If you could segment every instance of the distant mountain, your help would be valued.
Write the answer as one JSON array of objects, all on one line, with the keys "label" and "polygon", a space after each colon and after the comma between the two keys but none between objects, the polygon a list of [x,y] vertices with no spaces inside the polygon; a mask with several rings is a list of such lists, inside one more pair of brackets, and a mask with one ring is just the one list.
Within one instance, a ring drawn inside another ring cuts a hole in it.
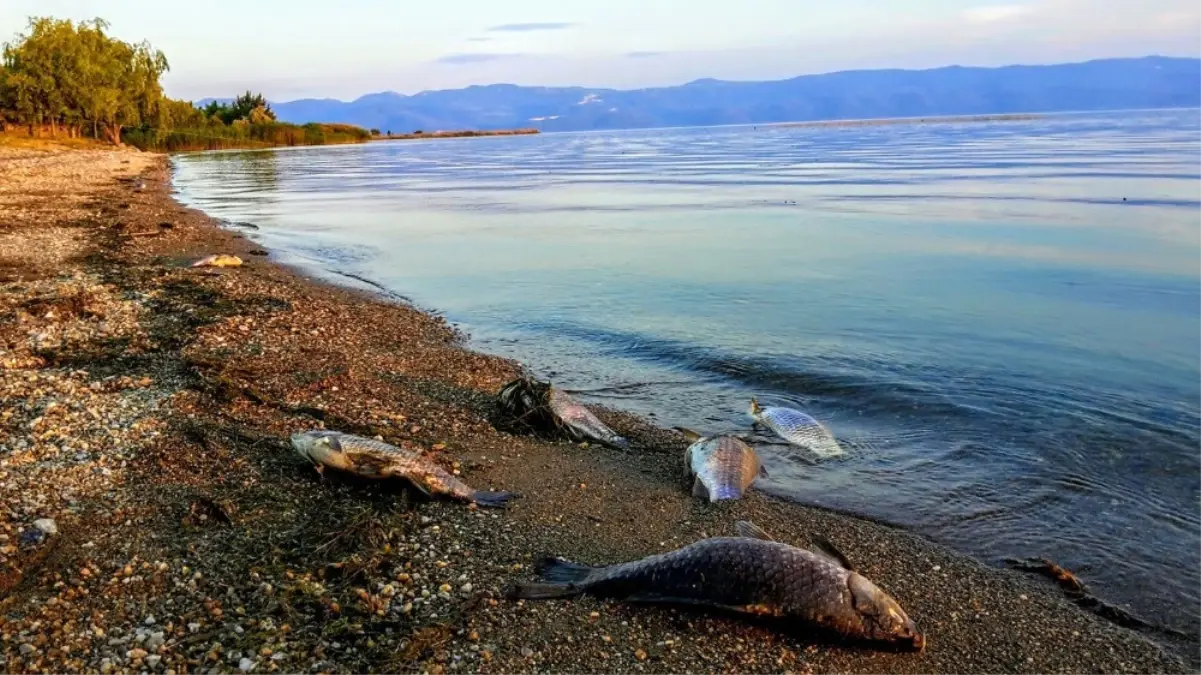
[{"label": "distant mountain", "polygon": [[1154,57],[1097,60],[1080,63],[989,68],[954,66],[925,70],[862,70],[803,76],[781,81],[747,82],[704,79],[677,86],[631,90],[531,87],[503,84],[424,92],[409,96],[393,92],[370,94],[349,102],[326,99],[307,99],[271,104],[281,120],[293,122],[343,122],[394,132],[531,127],[554,131],[945,115],[987,114],[1201,106],[1201,59]]}]

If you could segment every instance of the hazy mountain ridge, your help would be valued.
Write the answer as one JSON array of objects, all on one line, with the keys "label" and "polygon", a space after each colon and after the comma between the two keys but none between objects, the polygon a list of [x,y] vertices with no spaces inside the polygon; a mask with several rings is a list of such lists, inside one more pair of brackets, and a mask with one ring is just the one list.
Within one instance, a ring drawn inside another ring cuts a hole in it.
[{"label": "hazy mountain ridge", "polygon": [[531,127],[554,131],[894,117],[1201,106],[1201,59],[1150,56],[1049,65],[988,68],[953,66],[924,70],[861,70],[802,76],[778,81],[727,81],[703,79],[676,86],[630,90],[577,87],[535,87],[501,84],[422,92],[412,96],[391,92],[373,93],[348,102],[331,99],[305,99],[271,104],[280,120],[292,122],[342,122],[394,132]]}]

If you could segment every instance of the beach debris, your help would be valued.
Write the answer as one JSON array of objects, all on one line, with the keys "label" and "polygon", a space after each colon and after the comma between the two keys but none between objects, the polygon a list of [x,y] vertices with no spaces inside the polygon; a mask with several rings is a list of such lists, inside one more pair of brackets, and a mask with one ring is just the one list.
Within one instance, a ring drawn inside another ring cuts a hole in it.
[{"label": "beach debris", "polygon": [[742,439],[732,435],[704,436],[683,427],[674,427],[691,442],[685,452],[685,471],[687,476],[693,479],[692,495],[711,502],[741,499],[745,492],[758,477],[768,475],[755,450]]},{"label": "beach debris", "polygon": [[1178,637],[1187,637],[1186,633],[1170,627],[1148,621],[1131,613],[1123,608],[1107,602],[1093,595],[1075,573],[1045,558],[1032,558],[1020,559],[1008,558],[1005,562],[1015,569],[1044,576],[1054,581],[1064,592],[1065,596],[1082,608],[1092,611],[1098,615],[1120,626],[1136,629],[1156,631]]},{"label": "beach debris", "polygon": [[201,259],[193,263],[191,267],[235,267],[243,265],[242,259],[235,255],[219,254],[214,254]]},{"label": "beach debris", "polygon": [[364,478],[380,480],[395,478],[404,479],[428,496],[441,495],[487,507],[501,507],[518,496],[514,493],[475,490],[421,454],[394,446],[382,441],[329,430],[312,430],[291,435],[292,446],[298,454],[314,463],[319,473],[328,467]]},{"label": "beach debris", "polygon": [[563,433],[576,441],[592,440],[617,449],[628,450],[630,446],[629,441],[604,424],[587,408],[562,390],[549,383],[539,381],[531,377],[524,376],[513,380],[503,386],[498,395],[501,410],[510,425],[524,431],[536,433]]},{"label": "beach debris", "polygon": [[1074,573],[1044,558],[1030,558],[1025,560],[1013,559],[1007,559],[1008,564],[1017,569],[1043,575],[1053,580],[1070,596],[1079,596],[1088,593],[1087,587]]},{"label": "beach debris", "polygon": [[811,551],[772,540],[763,530],[747,520],[736,526],[736,536],[706,538],[672,551],[609,566],[591,567],[556,557],[544,557],[537,566],[540,581],[518,582],[506,590],[510,599],[559,599],[585,594],[627,601],[708,606],[753,615],[777,617],[792,622],[800,622],[848,637],[915,650],[924,649],[925,636],[892,597],[849,566],[845,555]]},{"label": "beach debris", "polygon": [[752,397],[748,413],[754,422],[770,429],[776,434],[791,444],[807,450],[820,457],[826,458],[844,455],[843,450],[831,432],[822,424],[808,414],[796,409],[785,407],[761,407],[756,398]]}]

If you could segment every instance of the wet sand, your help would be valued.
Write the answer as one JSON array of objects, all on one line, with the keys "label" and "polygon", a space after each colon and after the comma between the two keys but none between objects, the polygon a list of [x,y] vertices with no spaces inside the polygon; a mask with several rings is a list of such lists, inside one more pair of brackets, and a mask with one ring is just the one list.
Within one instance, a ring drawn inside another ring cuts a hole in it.
[{"label": "wet sand", "polygon": [[[253,242],[172,201],[165,156],[133,152],[0,150],[0,366],[0,598],[0,643],[6,672],[795,672],[1183,672],[1193,669],[1158,642],[1076,607],[1048,582],[1012,571],[991,569],[903,530],[754,493],[742,502],[709,506],[690,497],[682,466],[683,438],[627,415],[597,411],[638,448],[629,452],[507,435],[495,429],[493,394],[518,371],[511,361],[470,351],[444,320],[410,307],[307,279],[277,264]],[[611,563],[675,548],[705,536],[727,534],[744,517],[782,540],[803,546],[817,532],[839,545],[866,575],[893,595],[927,634],[922,653],[891,653],[807,635],[802,629],[697,611],[593,600],[516,602],[502,595],[511,582],[532,577],[532,562],[547,552],[590,564]],[[478,489],[512,489],[523,496],[505,511],[423,499],[403,488],[319,475],[287,446],[288,433],[321,426],[373,436],[426,452]],[[190,268],[189,263],[211,253],[238,254],[247,264],[226,269]],[[46,535],[33,522],[50,518],[56,532]]]}]

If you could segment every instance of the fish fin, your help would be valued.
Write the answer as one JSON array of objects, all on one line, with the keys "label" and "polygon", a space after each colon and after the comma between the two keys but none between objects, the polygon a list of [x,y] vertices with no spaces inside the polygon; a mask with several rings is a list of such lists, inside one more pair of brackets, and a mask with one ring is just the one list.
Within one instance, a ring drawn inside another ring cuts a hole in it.
[{"label": "fish fin", "polygon": [[521,496],[515,493],[503,491],[487,491],[479,490],[472,493],[470,500],[481,506],[499,508],[506,506],[508,502]]},{"label": "fish fin", "polygon": [[582,590],[578,587],[571,584],[561,584],[538,582],[519,582],[510,586],[505,595],[511,599],[552,599],[573,597],[581,594]]},{"label": "fish fin", "polygon": [[740,520],[735,523],[734,527],[736,535],[741,537],[762,539],[768,541],[776,541],[765,530],[751,522],[746,520]]},{"label": "fish fin", "polygon": [[694,480],[692,488],[692,496],[703,499],[708,500],[711,498],[708,489],[698,475]]},{"label": "fish fin", "polygon": [[758,472],[758,476],[764,478],[769,478],[769,473],[766,467],[761,464]]},{"label": "fish fin", "polygon": [[757,397],[752,396],[750,400],[750,414],[755,415],[761,412],[762,410],[757,400]]},{"label": "fish fin", "polygon": [[676,426],[673,429],[684,436],[687,441],[691,443],[694,443],[702,438],[702,435],[690,429],[684,427]]},{"label": "fish fin", "polygon": [[627,451],[632,449],[630,441],[624,437],[620,436],[614,436],[609,442],[610,445],[616,449]]},{"label": "fish fin", "polygon": [[855,571],[855,568],[847,556],[830,541],[821,535],[812,535],[811,538],[814,544],[819,550],[819,552],[839,563],[844,568],[850,571]]},{"label": "fish fin", "polygon": [[536,570],[543,581],[560,584],[570,584],[584,581],[595,568],[553,556],[545,556],[536,563]]}]

